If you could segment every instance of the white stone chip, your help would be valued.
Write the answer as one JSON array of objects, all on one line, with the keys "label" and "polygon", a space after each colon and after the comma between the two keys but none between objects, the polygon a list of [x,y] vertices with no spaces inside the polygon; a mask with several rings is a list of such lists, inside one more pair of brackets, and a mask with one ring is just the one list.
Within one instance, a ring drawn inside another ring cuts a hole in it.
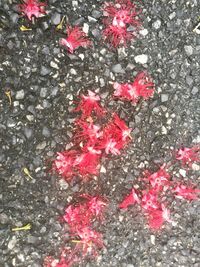
[{"label": "white stone chip", "polygon": [[142,64],[146,64],[148,61],[148,56],[144,54],[140,54],[142,55],[138,55],[134,57],[136,63]]},{"label": "white stone chip", "polygon": [[182,169],[180,169],[179,172],[183,177],[186,177],[186,170]]},{"label": "white stone chip", "polygon": [[84,31],[87,35],[89,31],[89,25],[86,23],[84,23],[83,28],[83,33]]}]

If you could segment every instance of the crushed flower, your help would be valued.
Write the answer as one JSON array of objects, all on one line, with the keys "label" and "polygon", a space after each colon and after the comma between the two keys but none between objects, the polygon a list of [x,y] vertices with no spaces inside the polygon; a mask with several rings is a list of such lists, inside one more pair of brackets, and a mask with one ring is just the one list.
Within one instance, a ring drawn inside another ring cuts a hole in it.
[{"label": "crushed flower", "polygon": [[103,240],[102,238],[102,234],[98,232],[93,230],[88,226],[77,230],[77,235],[80,239],[76,244],[75,251],[80,251],[82,255],[82,257],[91,256],[95,257],[98,255],[97,250],[103,248],[104,246]]},{"label": "crushed flower", "polygon": [[142,208],[148,211],[155,210],[159,209],[161,205],[158,201],[158,196],[157,192],[153,189],[150,189],[150,190],[146,192],[147,191],[143,192],[143,194],[141,204]]},{"label": "crushed flower", "polygon": [[164,204],[163,205],[162,203],[161,208],[157,209],[149,210],[146,214],[148,218],[148,222],[149,228],[151,228],[153,230],[160,230],[162,227],[165,221],[171,223],[173,224],[171,225],[175,225],[175,224],[170,218],[170,210],[166,208]]},{"label": "crushed flower", "polygon": [[64,248],[61,253],[60,260],[56,259],[50,256],[48,256],[44,259],[43,266],[44,267],[71,267],[76,263],[80,262],[81,260],[74,252],[70,247],[66,247],[68,248]]},{"label": "crushed flower", "polygon": [[79,196],[83,199],[83,203],[82,203],[78,205],[70,205],[65,209],[65,213],[63,217],[64,221],[68,223],[70,227],[72,232],[76,232],[78,230],[76,229],[81,229],[86,226],[91,225],[92,221],[95,220],[100,220],[103,218],[103,214],[107,205],[107,204],[101,197],[97,196],[92,196],[85,194]]},{"label": "crushed flower", "polygon": [[23,4],[19,4],[18,7],[19,7],[19,11],[26,16],[31,22],[34,17],[37,18],[41,17],[42,15],[46,14],[45,8],[47,4],[45,3],[47,2],[40,2],[37,0],[23,0]]},{"label": "crushed flower", "polygon": [[181,161],[183,165],[189,165],[189,167],[192,163],[196,162],[200,162],[200,147],[199,145],[195,145],[197,146],[194,146],[190,148],[184,147],[178,150],[176,154],[176,159]]},{"label": "crushed flower", "polygon": [[195,189],[193,185],[189,186],[187,186],[183,184],[180,184],[178,185],[174,188],[175,197],[182,199],[190,200],[192,200],[190,201],[199,199],[200,189]]},{"label": "crushed flower", "polygon": [[88,211],[91,212],[92,216],[96,217],[94,218],[102,219],[103,217],[103,213],[107,204],[104,200],[97,196],[92,197],[92,196],[84,194],[84,195],[81,196],[87,200],[86,206],[87,204]]},{"label": "crushed flower", "polygon": [[74,53],[74,51],[80,47],[84,47],[85,48],[91,45],[92,43],[88,38],[86,34],[80,27],[76,26],[73,28],[69,26],[67,28],[67,37],[65,38],[61,38],[60,41],[60,45],[66,48],[69,53]]},{"label": "crushed flower", "polygon": [[140,200],[134,188],[132,189],[130,194],[124,198],[124,200],[119,204],[119,208],[121,209],[125,209],[129,206],[134,204],[137,203],[139,204],[140,202]]},{"label": "crushed flower", "polygon": [[70,150],[62,152],[57,152],[57,156],[54,162],[54,166],[53,167],[58,173],[64,177],[64,178],[71,179],[72,176],[75,175],[74,164],[76,159],[78,155],[78,152],[74,150]]},{"label": "crushed flower", "polygon": [[146,180],[151,184],[152,188],[156,191],[162,191],[164,189],[168,189],[171,183],[170,182],[170,178],[171,178],[170,174],[166,172],[165,167],[165,165],[163,165],[158,171],[152,174],[147,173],[145,180]]}]

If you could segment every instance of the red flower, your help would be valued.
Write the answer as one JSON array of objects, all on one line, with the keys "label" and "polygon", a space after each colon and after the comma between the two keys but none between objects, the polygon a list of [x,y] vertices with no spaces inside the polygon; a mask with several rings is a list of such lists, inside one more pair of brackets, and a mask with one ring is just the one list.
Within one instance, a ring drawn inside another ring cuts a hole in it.
[{"label": "red flower", "polygon": [[83,112],[81,118],[84,119],[89,117],[94,113],[98,116],[100,117],[104,115],[102,114],[105,114],[105,110],[102,108],[98,102],[100,101],[100,97],[96,95],[96,94],[89,90],[88,91],[88,96],[83,95],[81,96],[81,100],[78,106],[74,111],[78,112],[79,111]]},{"label": "red flower", "polygon": [[182,199],[191,200],[196,200],[200,197],[197,196],[200,194],[200,190],[198,189],[196,189],[192,186],[190,186],[188,187],[182,184],[179,185],[174,188],[174,192],[177,194],[175,196],[178,198]]},{"label": "red flower", "polygon": [[136,77],[133,83],[123,83],[125,84],[114,83],[113,86],[115,90],[114,95],[116,97],[121,98],[125,100],[132,101],[133,103],[137,103],[140,97],[144,98],[145,100],[152,96],[154,92],[154,84],[152,81],[150,76],[145,72],[140,72]]},{"label": "red flower", "polygon": [[113,85],[113,87],[115,90],[113,95],[116,97],[121,98],[125,100],[131,101],[136,103],[138,100],[138,94],[137,96],[135,90],[132,90],[132,85],[127,83],[121,84],[120,84],[116,82]]},{"label": "red flower", "polygon": [[135,191],[134,187],[133,189],[132,189],[130,194],[124,198],[124,199],[121,203],[120,205],[119,203],[119,208],[124,209],[125,209],[130,205],[134,205],[132,204],[138,203],[139,205],[140,201],[140,200],[136,192]]},{"label": "red flower", "polygon": [[87,38],[86,34],[82,30],[80,27],[76,26],[73,28],[69,26],[68,28],[67,26],[67,38],[61,38],[60,41],[60,45],[64,46],[70,53],[74,53],[74,49],[75,50],[80,47],[87,47],[91,45],[91,41]]},{"label": "red flower", "polygon": [[78,205],[72,206],[74,205],[69,205],[65,210],[65,215],[64,213],[63,219],[69,224],[71,232],[76,233],[78,229],[81,229],[85,227],[90,226],[93,220],[99,220],[103,218],[103,213],[107,204],[105,201],[98,196],[92,196],[85,194],[84,194],[79,197],[82,197],[84,202]]},{"label": "red flower", "polygon": [[164,222],[164,220],[162,214],[162,210],[158,209],[159,210],[155,209],[157,210],[151,210],[148,214],[148,222],[149,228],[151,228],[153,230],[159,230],[162,226]]},{"label": "red flower", "polygon": [[200,156],[199,154],[200,150],[200,146],[198,145],[196,146],[195,146],[191,148],[182,148],[177,151],[176,155],[176,159],[181,161],[183,164],[184,165],[189,165],[189,166],[194,162],[199,162],[200,160]]},{"label": "red flower", "polygon": [[23,0],[23,4],[19,4],[19,8],[20,12],[21,12],[31,21],[33,17],[39,18],[41,15],[46,14],[46,13],[44,9],[47,4],[44,1],[43,3],[38,1],[39,0]]}]

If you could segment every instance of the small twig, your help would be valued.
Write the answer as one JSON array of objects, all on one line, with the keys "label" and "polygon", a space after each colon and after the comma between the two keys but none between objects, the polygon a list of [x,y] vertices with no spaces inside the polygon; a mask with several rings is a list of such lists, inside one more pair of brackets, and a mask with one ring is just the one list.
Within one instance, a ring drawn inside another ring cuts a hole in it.
[{"label": "small twig", "polygon": [[34,179],[33,178],[30,174],[29,170],[27,168],[23,168],[23,171],[25,175],[27,175],[30,179]]},{"label": "small twig", "polygon": [[6,91],[5,94],[7,97],[8,97],[10,106],[12,105],[12,101],[11,92],[10,91]]},{"label": "small twig", "polygon": [[12,231],[17,231],[30,230],[32,227],[30,223],[27,224],[27,225],[20,227],[12,228]]}]

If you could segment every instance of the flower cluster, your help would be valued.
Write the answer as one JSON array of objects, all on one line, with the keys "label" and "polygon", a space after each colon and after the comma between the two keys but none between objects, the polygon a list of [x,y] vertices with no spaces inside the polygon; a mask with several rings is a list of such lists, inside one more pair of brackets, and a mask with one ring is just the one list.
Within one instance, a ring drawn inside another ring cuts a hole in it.
[{"label": "flower cluster", "polygon": [[165,203],[162,200],[162,196],[165,191],[169,188],[170,184],[170,177],[169,173],[165,169],[165,165],[163,165],[157,172],[153,173],[146,172],[146,174],[144,178],[146,189],[138,192],[133,188],[128,196],[125,197],[125,198],[119,206],[122,209],[126,209],[130,205],[132,205],[136,203],[140,205],[145,215],[147,216],[150,228],[155,230],[160,229],[164,222],[164,221],[171,222],[170,216],[170,212],[167,208]]},{"label": "flower cluster", "polygon": [[[122,45],[126,46],[127,42],[128,41],[135,37],[138,29],[141,24],[140,20],[138,17],[139,13],[140,15],[140,11],[137,7],[136,4],[133,3],[129,0],[116,0],[115,3],[109,2],[110,3],[105,2],[103,9],[103,16],[104,14],[103,24],[105,25],[105,29],[103,31],[103,35],[105,40],[109,42],[115,48],[121,45]],[[132,26],[132,28],[130,27],[128,26]]]},{"label": "flower cluster", "polygon": [[23,0],[23,3],[18,5],[20,13],[21,11],[28,19],[28,20],[32,21],[33,17],[38,18],[47,13],[45,11],[46,4],[47,6],[46,2],[40,2],[37,0]]},{"label": "flower cluster", "polygon": [[131,131],[122,119],[120,119],[116,113],[111,114],[111,119],[102,127],[94,123],[94,121],[105,114],[110,113],[102,107],[99,102],[101,98],[94,93],[88,90],[88,95],[82,95],[80,102],[74,112],[80,112],[80,117],[75,121],[76,129],[73,139],[74,148],[69,150],[57,153],[57,156],[54,162],[54,169],[62,176],[67,179],[71,179],[73,176],[78,175],[83,178],[86,178],[91,175],[97,175],[98,173],[102,156],[110,154],[119,155],[121,150],[132,140],[130,135]]},{"label": "flower cluster", "polygon": [[[173,224],[174,226],[175,224],[170,218],[170,210],[167,208],[166,197],[169,193],[175,197],[181,199],[191,200],[189,201],[195,200],[199,198],[200,190],[195,188],[192,184],[188,185],[179,182],[174,179],[172,180],[171,176],[166,170],[166,165],[164,164],[158,171],[154,173],[150,173],[148,170],[144,172],[145,176],[142,180],[145,184],[145,189],[143,190],[137,191],[133,188],[129,194],[124,199],[119,205],[119,209],[127,209],[130,205],[139,204],[144,214],[147,218],[149,227],[154,230],[158,230],[161,229],[165,221]],[[197,159],[196,155],[191,154],[195,157],[189,158],[191,159],[190,163]],[[180,151],[187,151],[189,150],[184,148]],[[185,159],[185,155],[180,154],[184,157],[181,157]]]},{"label": "flower cluster", "polygon": [[114,93],[114,97],[119,98],[124,100],[134,102],[132,103],[137,103],[140,98],[147,99],[153,96],[154,92],[155,86],[151,78],[147,73],[148,72],[140,72],[132,83],[128,83],[120,84],[116,82],[113,85],[114,89],[115,89]]},{"label": "flower cluster", "polygon": [[74,53],[75,50],[80,47],[84,47],[85,48],[91,45],[92,43],[88,38],[86,35],[86,34],[80,27],[76,26],[73,28],[69,26],[67,28],[67,37],[65,38],[61,38],[60,41],[60,45],[66,48],[69,53]]},{"label": "flower cluster", "polygon": [[102,238],[102,234],[94,230],[92,225],[94,221],[102,221],[105,209],[107,205],[105,200],[98,196],[92,196],[84,194],[80,196],[82,200],[81,204],[74,205],[70,205],[65,209],[65,213],[63,217],[64,221],[68,224],[71,238],[71,244],[74,245],[73,248],[70,247],[62,251],[60,261],[54,259],[50,257],[47,257],[44,264],[44,267],[69,267],[76,263],[81,261],[87,257],[96,257],[98,254],[98,250],[104,247]]}]

